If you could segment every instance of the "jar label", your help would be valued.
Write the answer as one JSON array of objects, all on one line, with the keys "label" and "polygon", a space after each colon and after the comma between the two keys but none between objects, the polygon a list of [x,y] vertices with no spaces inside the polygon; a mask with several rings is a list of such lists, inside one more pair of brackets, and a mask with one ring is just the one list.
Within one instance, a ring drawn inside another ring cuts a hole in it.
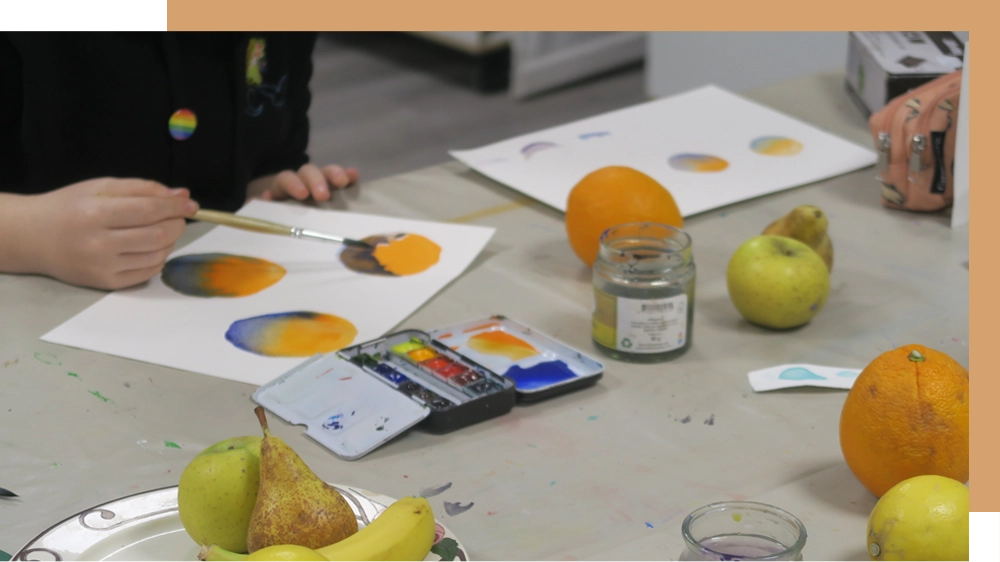
[{"label": "jar label", "polygon": [[633,299],[622,297],[616,297],[595,289],[595,311],[593,316],[592,335],[597,342],[607,347],[630,353],[661,353],[683,347],[687,338],[687,315],[688,297],[683,293],[672,297],[661,299]]}]

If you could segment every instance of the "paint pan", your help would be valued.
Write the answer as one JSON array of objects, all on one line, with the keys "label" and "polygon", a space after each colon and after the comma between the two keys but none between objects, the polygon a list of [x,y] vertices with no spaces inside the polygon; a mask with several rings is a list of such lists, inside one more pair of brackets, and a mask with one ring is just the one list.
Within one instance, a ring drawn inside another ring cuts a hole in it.
[{"label": "paint pan", "polygon": [[307,435],[348,461],[359,458],[414,426],[436,433],[449,432],[508,413],[518,400],[538,400],[594,384],[603,374],[603,366],[597,361],[529,327],[498,315],[429,332],[405,330],[328,354],[315,356],[260,388],[252,395],[255,401],[290,423],[307,426]]}]

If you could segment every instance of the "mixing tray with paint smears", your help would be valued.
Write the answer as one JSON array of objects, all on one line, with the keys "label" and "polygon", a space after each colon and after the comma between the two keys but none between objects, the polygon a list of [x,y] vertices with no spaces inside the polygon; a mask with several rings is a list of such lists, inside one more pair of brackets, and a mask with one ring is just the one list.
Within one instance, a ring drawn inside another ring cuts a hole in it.
[{"label": "mixing tray with paint smears", "polygon": [[594,384],[603,374],[603,364],[538,331],[500,315],[428,332],[410,329],[312,358],[256,390],[252,399],[284,420],[307,427],[307,435],[346,460],[357,459],[416,425],[434,433],[445,433],[506,414],[518,400],[536,401]]},{"label": "mixing tray with paint smears", "polygon": [[600,362],[565,344],[530,327],[500,315],[468,322],[458,325],[429,332],[432,337],[471,360],[514,382],[519,400],[537,401],[594,384],[602,376],[604,367]]}]

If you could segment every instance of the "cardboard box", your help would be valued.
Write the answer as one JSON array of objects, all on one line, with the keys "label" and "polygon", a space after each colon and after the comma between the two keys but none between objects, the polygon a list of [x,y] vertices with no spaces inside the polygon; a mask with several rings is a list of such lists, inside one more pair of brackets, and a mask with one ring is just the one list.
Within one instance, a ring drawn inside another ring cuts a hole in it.
[{"label": "cardboard box", "polygon": [[865,114],[869,115],[885,106],[888,101],[928,81],[962,68],[965,44],[952,32],[936,32],[851,32],[849,36],[846,79],[847,89]]}]

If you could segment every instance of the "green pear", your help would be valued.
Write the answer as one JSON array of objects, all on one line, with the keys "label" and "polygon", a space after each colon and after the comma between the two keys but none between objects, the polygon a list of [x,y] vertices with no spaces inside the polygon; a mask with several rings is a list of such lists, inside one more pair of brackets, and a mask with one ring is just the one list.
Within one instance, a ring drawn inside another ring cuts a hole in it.
[{"label": "green pear", "polygon": [[244,436],[227,439],[208,447],[192,459],[181,475],[178,488],[178,505],[181,521],[188,534],[200,545],[218,544],[231,551],[241,553],[247,552],[247,531],[258,493],[259,481],[259,469],[262,438],[257,436]]},{"label": "green pear", "polygon": [[255,410],[264,434],[261,446],[260,473],[260,487],[247,532],[247,545],[250,553],[275,545],[295,545],[315,549],[333,544],[356,533],[358,529],[356,516],[345,498],[332,486],[320,479],[288,444],[270,433],[263,408],[258,406]]},{"label": "green pear", "polygon": [[801,205],[791,210],[788,214],[774,221],[763,230],[762,234],[786,236],[800,241],[811,247],[823,260],[827,267],[828,272],[832,272],[833,256],[833,250],[832,243],[828,235],[828,219],[826,215],[819,207],[812,205]]}]

